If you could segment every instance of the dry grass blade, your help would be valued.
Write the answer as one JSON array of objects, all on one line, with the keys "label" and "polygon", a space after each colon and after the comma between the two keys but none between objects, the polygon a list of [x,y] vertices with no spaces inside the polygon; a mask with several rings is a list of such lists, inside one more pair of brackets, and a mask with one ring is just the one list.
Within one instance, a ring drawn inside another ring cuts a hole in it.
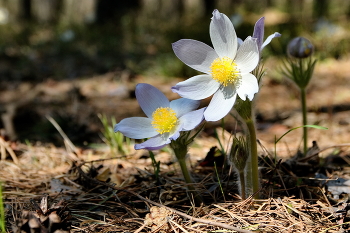
[{"label": "dry grass blade", "polygon": [[229,214],[232,218],[233,219],[237,219],[242,222],[246,225],[249,225],[249,223],[242,218],[237,215],[236,215],[231,211],[225,208],[218,205],[213,205],[216,207],[220,209]]},{"label": "dry grass blade", "polygon": [[[47,115],[46,117],[50,122],[53,125],[63,138],[66,145],[67,145],[67,149],[68,148],[76,154],[77,154],[81,153],[79,151],[74,145],[58,124],[52,117]],[[79,160],[77,156],[72,153],[70,153],[71,158],[72,156],[73,161],[77,161]]]},{"label": "dry grass blade", "polygon": [[147,225],[147,223],[144,223],[142,226],[135,231],[134,232],[134,233],[138,233],[142,231]]},{"label": "dry grass blade", "polygon": [[174,221],[170,219],[167,220],[171,223],[171,225],[175,233],[176,231],[176,230],[173,226],[172,224],[176,225],[176,228],[177,226],[180,230],[181,228],[181,232],[190,233],[180,225]]},{"label": "dry grass blade", "polygon": [[1,154],[1,160],[5,160],[6,158],[6,150],[9,153],[15,164],[18,164],[19,162],[19,161],[16,155],[12,149],[5,140],[1,137],[0,138]]}]

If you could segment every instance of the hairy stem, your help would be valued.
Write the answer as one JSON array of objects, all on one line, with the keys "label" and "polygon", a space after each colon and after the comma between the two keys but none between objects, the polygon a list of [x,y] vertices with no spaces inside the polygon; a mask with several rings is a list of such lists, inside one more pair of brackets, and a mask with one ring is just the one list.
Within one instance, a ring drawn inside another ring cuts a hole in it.
[{"label": "hairy stem", "polygon": [[[306,93],[305,88],[301,88],[301,97],[302,113],[303,125],[307,125],[307,114],[306,97]],[[306,156],[307,152],[307,144],[308,138],[307,131],[307,127],[303,127],[303,140],[304,144],[303,147],[304,156]]]},{"label": "hairy stem", "polygon": [[195,190],[186,162],[186,157],[188,149],[186,144],[184,144],[174,141],[172,141],[170,145],[173,150],[181,168],[182,173],[184,177],[184,179],[187,184],[188,189],[193,196],[195,202],[198,206],[203,202],[201,198]]},{"label": "hairy stem", "polygon": [[181,168],[182,173],[186,182],[188,185],[188,189],[192,191],[195,190],[195,189],[192,184],[192,180],[189,172],[187,166],[186,162],[186,158],[178,158],[178,161]]},{"label": "hairy stem", "polygon": [[259,193],[258,195],[259,187],[259,183],[258,164],[258,159],[257,144],[256,135],[255,124],[253,119],[248,119],[250,120],[246,120],[246,122],[249,132],[250,147],[251,165],[251,176],[253,188],[253,193],[255,193],[254,199],[255,198],[259,198]]},{"label": "hairy stem", "polygon": [[240,171],[239,171],[240,187],[241,185],[240,189],[241,187],[241,195],[242,199],[245,199],[246,197],[246,188],[245,181],[244,170]]}]

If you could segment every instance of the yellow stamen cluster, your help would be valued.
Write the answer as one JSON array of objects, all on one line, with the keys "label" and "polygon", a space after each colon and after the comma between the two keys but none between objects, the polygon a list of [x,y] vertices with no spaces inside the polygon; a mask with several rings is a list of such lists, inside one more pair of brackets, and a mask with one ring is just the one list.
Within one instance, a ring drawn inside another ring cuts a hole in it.
[{"label": "yellow stamen cluster", "polygon": [[231,58],[227,57],[221,57],[223,58],[218,58],[214,60],[211,64],[210,68],[210,72],[212,76],[212,78],[221,84],[221,85],[226,86],[229,84],[233,84],[238,81],[239,81],[240,73],[238,69],[237,70],[237,65]]},{"label": "yellow stamen cluster", "polygon": [[174,110],[168,107],[160,107],[155,110],[152,115],[153,120],[151,123],[158,133],[162,134],[164,133],[171,132],[177,124],[178,120],[178,119]]}]

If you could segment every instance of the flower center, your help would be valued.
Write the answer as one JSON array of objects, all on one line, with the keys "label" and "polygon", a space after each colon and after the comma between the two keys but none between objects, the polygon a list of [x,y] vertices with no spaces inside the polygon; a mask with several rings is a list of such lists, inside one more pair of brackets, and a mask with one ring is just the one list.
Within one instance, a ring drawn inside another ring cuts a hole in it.
[{"label": "flower center", "polygon": [[155,110],[152,115],[153,120],[151,123],[158,133],[162,134],[164,133],[171,132],[177,124],[178,120],[178,119],[174,110],[168,107],[164,108],[165,107],[160,107]]},{"label": "flower center", "polygon": [[210,68],[210,72],[212,76],[212,78],[221,84],[221,85],[226,86],[229,84],[234,84],[238,81],[240,77],[240,73],[238,69],[237,70],[237,65],[231,58],[227,57],[222,57],[224,58],[218,58],[214,60],[211,64]]}]

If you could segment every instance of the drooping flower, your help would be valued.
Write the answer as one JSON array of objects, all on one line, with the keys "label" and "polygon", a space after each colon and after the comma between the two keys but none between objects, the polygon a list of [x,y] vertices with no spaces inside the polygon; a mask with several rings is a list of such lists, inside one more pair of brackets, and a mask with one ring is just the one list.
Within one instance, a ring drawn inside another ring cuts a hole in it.
[{"label": "drooping flower", "polygon": [[232,24],[228,17],[217,10],[214,10],[212,19],[210,25],[210,36],[214,48],[195,40],[183,39],[173,43],[173,49],[177,57],[184,63],[192,68],[205,73],[205,74],[195,76],[189,79],[179,83],[172,87],[173,92],[177,93],[182,97],[195,100],[200,100],[213,95],[210,103],[204,113],[205,120],[210,121],[216,121],[226,116],[233,106],[237,95],[244,101],[247,96],[251,101],[259,89],[258,83],[256,77],[250,73],[257,65],[259,61],[259,50],[255,39],[248,37],[238,49],[238,45],[236,33]]},{"label": "drooping flower", "polygon": [[133,117],[124,119],[114,126],[114,130],[115,132],[119,131],[129,138],[138,139],[151,138],[140,144],[135,144],[135,149],[143,149],[154,150],[159,149],[170,143],[172,140],[176,140],[180,135],[180,131],[188,131],[193,129],[201,123],[204,119],[203,115],[205,108],[196,110],[201,101],[182,98],[171,101],[168,100],[165,95],[156,88],[149,84],[141,83],[136,86],[135,94],[142,110],[143,110],[147,117]]}]

